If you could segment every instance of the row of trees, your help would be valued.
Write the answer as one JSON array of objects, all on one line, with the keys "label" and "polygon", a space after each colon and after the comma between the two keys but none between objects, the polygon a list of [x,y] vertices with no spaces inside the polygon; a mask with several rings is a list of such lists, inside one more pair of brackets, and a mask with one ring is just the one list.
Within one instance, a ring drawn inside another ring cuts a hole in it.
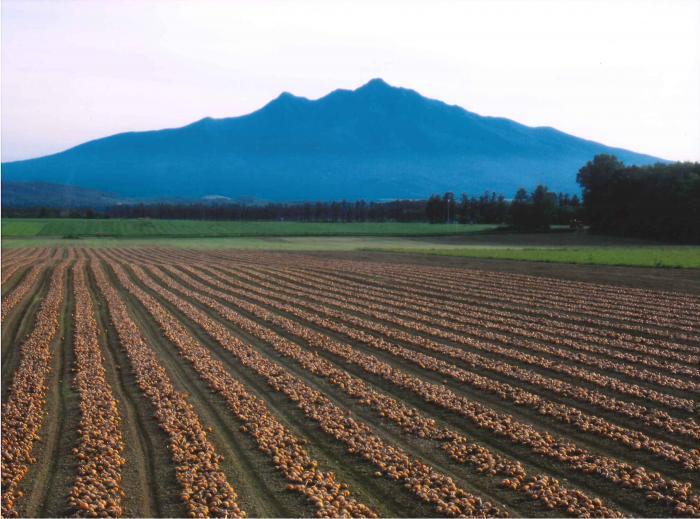
[{"label": "row of trees", "polygon": [[230,220],[264,220],[314,222],[377,222],[388,221],[409,222],[425,220],[425,200],[402,200],[382,202],[369,202],[361,200],[353,202],[344,201],[292,203],[269,203],[261,205],[246,205],[233,203],[201,204],[147,204],[113,206],[106,211],[107,217],[132,218]]},{"label": "row of trees", "polygon": [[482,194],[479,198],[474,196],[470,197],[463,193],[458,202],[453,192],[448,192],[443,195],[434,195],[429,198],[425,207],[425,215],[430,223],[449,223],[453,222],[464,223],[505,223],[509,204],[505,197],[494,192]]},{"label": "row of trees", "polygon": [[583,216],[594,232],[672,241],[700,243],[700,163],[687,163],[658,164],[642,167],[626,166],[613,155],[598,155],[578,172],[577,179],[583,191]]},{"label": "row of trees", "polygon": [[175,204],[169,203],[133,204],[112,206],[104,209],[83,208],[27,207],[3,206],[3,217],[27,217],[50,218],[70,217],[75,218],[139,218],[205,220],[242,220],[246,221],[263,220],[314,222],[380,222],[387,221],[412,222],[425,220],[425,200],[403,200],[383,202],[369,202],[362,200],[354,202],[345,201],[293,203],[244,204],[234,203],[213,203]]},{"label": "row of trees", "polygon": [[68,209],[48,208],[4,208],[5,216],[46,217],[121,218],[228,220],[264,220],[314,222],[376,222],[395,221],[402,222],[463,223],[509,224],[517,228],[542,230],[553,224],[568,224],[579,208],[578,198],[563,194],[557,195],[548,191],[546,187],[539,186],[530,194],[523,189],[519,190],[513,201],[508,200],[501,194],[487,192],[478,197],[461,194],[459,200],[450,192],[440,195],[433,195],[427,200],[402,200],[382,202],[369,202],[362,200],[351,202],[344,201],[305,203],[270,203],[259,205],[232,203],[185,204],[138,204],[113,206],[103,210],[72,208]]},{"label": "row of trees", "polygon": [[426,218],[432,223],[456,222],[461,223],[475,223],[508,224],[521,230],[546,230],[551,225],[568,225],[580,215],[581,206],[578,197],[562,193],[557,194],[549,191],[547,187],[541,185],[529,193],[523,188],[519,189],[512,200],[506,200],[504,196],[493,192],[484,194],[477,198],[462,194],[458,202],[452,192],[431,196],[426,203]]},{"label": "row of trees", "polygon": [[182,204],[142,204],[114,206],[103,210],[84,209],[26,208],[3,207],[3,216],[73,217],[235,220],[286,220],[308,222],[377,222],[390,221],[407,222],[504,224],[520,230],[546,230],[551,225],[580,225],[583,221],[595,232],[672,241],[700,243],[700,163],[657,164],[643,167],[626,166],[612,155],[598,155],[581,168],[577,176],[583,195],[582,204],[577,196],[552,192],[540,185],[531,192],[521,189],[510,200],[492,191],[478,196],[459,195],[450,192],[432,196],[426,200],[401,200],[381,202],[356,201],[251,204],[236,203]]}]

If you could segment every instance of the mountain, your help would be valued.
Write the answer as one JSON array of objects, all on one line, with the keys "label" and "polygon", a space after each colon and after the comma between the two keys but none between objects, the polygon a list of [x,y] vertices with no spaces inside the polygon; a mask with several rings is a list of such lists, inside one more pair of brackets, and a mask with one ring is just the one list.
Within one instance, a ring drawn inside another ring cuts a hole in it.
[{"label": "mountain", "polygon": [[234,198],[216,195],[206,196],[197,199],[190,197],[160,197],[126,198],[110,193],[68,185],[42,182],[7,182],[3,180],[1,186],[3,207],[20,208],[40,207],[55,208],[83,208],[104,209],[112,206],[156,203],[171,204],[197,203],[205,205],[236,204],[244,206],[259,206],[266,205],[269,201],[248,196],[242,196]]},{"label": "mountain", "polygon": [[85,207],[96,208],[100,209],[119,204],[128,202],[114,194],[73,186],[41,182],[8,182],[2,181],[2,207],[37,207],[35,206],[68,208]]},{"label": "mountain", "polygon": [[598,153],[612,153],[628,164],[650,164],[660,159],[581,139],[548,127],[529,127],[504,118],[481,116],[458,107],[424,97],[412,90],[390,86],[381,79],[374,79],[356,90],[336,90],[315,101],[285,93],[250,115],[220,119],[206,118],[181,128],[119,134],[91,141],[54,155],[2,164],[3,181],[36,181],[69,184],[130,197],[230,197],[251,196],[276,201],[417,198],[444,191],[478,193],[491,189],[511,196],[520,186],[531,188],[542,182],[555,191],[578,192],[575,177],[579,168]]}]

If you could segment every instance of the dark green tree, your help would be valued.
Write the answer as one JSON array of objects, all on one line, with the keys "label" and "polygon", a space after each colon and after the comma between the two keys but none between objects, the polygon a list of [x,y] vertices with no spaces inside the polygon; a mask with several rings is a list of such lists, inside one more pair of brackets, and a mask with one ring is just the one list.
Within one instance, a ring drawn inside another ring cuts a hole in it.
[{"label": "dark green tree", "polygon": [[592,231],[606,233],[670,241],[700,243],[700,163],[684,163],[658,164],[642,167],[627,167],[613,156],[599,155],[580,169],[576,179],[583,189],[583,214]]}]

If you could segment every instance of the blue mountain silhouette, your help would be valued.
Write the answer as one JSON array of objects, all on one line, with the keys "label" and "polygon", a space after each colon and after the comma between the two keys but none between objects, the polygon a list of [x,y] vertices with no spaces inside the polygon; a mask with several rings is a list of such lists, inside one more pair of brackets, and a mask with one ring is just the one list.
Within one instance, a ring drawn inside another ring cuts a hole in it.
[{"label": "blue mountain silhouette", "polygon": [[251,196],[274,201],[416,198],[447,190],[475,194],[491,189],[511,196],[521,185],[529,189],[542,182],[557,191],[576,192],[575,175],[580,167],[598,153],[612,153],[628,164],[650,164],[661,159],[581,139],[548,127],[532,128],[504,118],[481,116],[458,107],[424,97],[412,90],[390,86],[381,79],[374,79],[356,90],[336,90],[316,101],[284,93],[251,115],[221,119],[206,118],[181,128],[119,134],[91,141],[54,155],[2,164],[3,181],[28,181],[57,183],[110,192],[127,197],[183,197],[191,199],[209,195],[233,197]]}]

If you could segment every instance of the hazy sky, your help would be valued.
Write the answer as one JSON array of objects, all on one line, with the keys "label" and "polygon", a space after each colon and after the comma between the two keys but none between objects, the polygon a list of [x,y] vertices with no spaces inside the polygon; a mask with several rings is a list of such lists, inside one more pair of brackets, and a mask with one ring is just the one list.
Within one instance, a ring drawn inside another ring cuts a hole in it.
[{"label": "hazy sky", "polygon": [[284,90],[315,99],[336,88],[355,88],[374,76],[485,115],[505,116],[529,125],[546,125],[608,144],[671,159],[700,161],[700,0],[621,1],[361,1],[140,1],[114,0],[66,1],[2,0],[2,157],[4,161],[44,155],[91,139],[123,131],[181,126],[205,116],[222,117],[251,113]]}]

